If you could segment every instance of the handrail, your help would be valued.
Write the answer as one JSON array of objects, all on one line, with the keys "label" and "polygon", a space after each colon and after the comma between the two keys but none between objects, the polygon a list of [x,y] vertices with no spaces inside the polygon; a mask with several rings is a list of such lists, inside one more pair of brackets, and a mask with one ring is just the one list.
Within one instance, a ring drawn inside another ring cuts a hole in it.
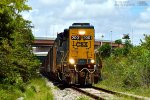
[{"label": "handrail", "polygon": [[64,55],[61,60],[62,63],[66,61],[63,60],[67,57],[69,51],[67,51],[66,55],[62,54]]},{"label": "handrail", "polygon": [[94,70],[92,71],[91,72],[88,68],[84,68],[79,71],[76,69],[76,65],[75,67],[75,71],[78,72],[78,73],[84,71],[82,70],[86,70],[90,73],[94,73],[96,69],[96,66],[94,66]]}]

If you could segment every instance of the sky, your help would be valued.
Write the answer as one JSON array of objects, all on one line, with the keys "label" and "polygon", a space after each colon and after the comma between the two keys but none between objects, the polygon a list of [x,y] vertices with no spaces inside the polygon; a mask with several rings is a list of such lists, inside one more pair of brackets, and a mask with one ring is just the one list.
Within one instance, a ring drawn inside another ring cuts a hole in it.
[{"label": "sky", "polygon": [[[144,38],[143,34],[147,34],[150,35],[150,0],[28,0],[27,4],[32,7],[32,10],[27,12],[23,12],[23,17],[28,20],[31,20],[34,27],[32,30],[35,37],[56,37],[58,33],[63,31],[64,29],[69,28],[69,26],[76,22],[82,23],[83,22],[89,23],[95,27],[95,37],[96,39],[105,40],[115,40],[123,38],[123,34],[129,34],[132,42],[133,44],[137,45],[140,43],[140,39]],[[102,35],[104,36],[102,39]]]}]

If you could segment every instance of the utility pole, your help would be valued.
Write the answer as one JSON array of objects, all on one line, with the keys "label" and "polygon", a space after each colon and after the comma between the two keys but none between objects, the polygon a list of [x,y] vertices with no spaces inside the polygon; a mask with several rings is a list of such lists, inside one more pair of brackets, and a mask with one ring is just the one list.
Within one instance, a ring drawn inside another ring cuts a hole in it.
[{"label": "utility pole", "polygon": [[53,25],[53,39],[54,37],[54,23]]},{"label": "utility pole", "polygon": [[132,29],[132,46],[133,44],[133,27]]},{"label": "utility pole", "polygon": [[103,37],[105,36],[101,35],[101,39],[102,37],[101,42],[101,47],[103,44]]},{"label": "utility pole", "polygon": [[112,51],[112,31],[110,31],[111,33],[111,53]]}]

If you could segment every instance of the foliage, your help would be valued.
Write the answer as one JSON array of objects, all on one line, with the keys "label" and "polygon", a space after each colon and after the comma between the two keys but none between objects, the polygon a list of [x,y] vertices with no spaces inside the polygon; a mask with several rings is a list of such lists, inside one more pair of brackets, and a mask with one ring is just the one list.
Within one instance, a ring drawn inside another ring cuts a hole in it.
[{"label": "foliage", "polygon": [[8,86],[7,84],[7,86],[3,84],[0,84],[0,92],[1,96],[0,94],[0,100],[16,100],[18,97],[22,96],[22,93],[20,89],[19,89],[15,86],[10,85]]},{"label": "foliage", "polygon": [[[118,56],[126,56],[130,53],[129,52],[133,47],[133,45],[132,45],[130,40],[126,39],[123,47],[121,48],[115,48],[113,51],[113,55]],[[116,40],[115,43],[122,43],[120,41],[120,40]],[[119,45],[120,44],[118,44],[118,45]]]},{"label": "foliage", "polygon": [[102,58],[109,57],[111,53],[111,46],[109,44],[105,44],[103,45],[99,48],[99,52],[102,57]]},{"label": "foliage", "polygon": [[115,48],[113,51],[113,55],[116,56],[123,56],[125,51],[125,49],[123,48]]},{"label": "foliage", "polygon": [[88,97],[84,96],[80,96],[77,100],[90,100]]},{"label": "foliage", "polygon": [[21,88],[22,84],[25,82],[26,82],[34,76],[35,76],[37,67],[39,66],[39,62],[36,58],[31,51],[32,50],[31,45],[34,38],[33,37],[31,29],[32,28],[30,24],[31,22],[27,20],[23,19],[22,15],[20,14],[22,11],[26,11],[32,9],[25,4],[26,0],[17,0],[19,1],[13,0],[2,0],[0,3],[0,83],[5,84],[15,85]]},{"label": "foliage", "polygon": [[[132,46],[130,42],[131,41],[126,41],[125,46],[124,48],[118,48],[114,50],[113,55],[112,55],[108,58],[103,59],[103,80],[104,78],[103,84],[106,84],[107,86],[115,88],[123,88],[126,90],[134,90],[138,89],[138,91],[142,91],[142,90],[139,89],[150,89],[150,62],[149,64],[150,58],[150,52],[149,48],[150,40],[150,36],[146,35],[145,36],[144,42],[142,42],[140,46]],[[145,91],[144,92],[143,90],[143,94],[150,94]],[[108,83],[112,83],[110,84],[108,85]]]},{"label": "foliage", "polygon": [[120,44],[122,44],[122,40],[120,39],[116,40],[115,39],[115,43],[119,45]]},{"label": "foliage", "polygon": [[127,39],[126,41],[125,39],[124,50],[124,55],[127,55],[132,48],[133,46],[131,43],[131,41]]},{"label": "foliage", "polygon": [[[129,52],[133,47],[133,45],[132,45],[130,40],[127,38],[125,41],[124,46],[121,48],[119,48],[111,49],[111,46],[109,44],[105,44],[103,45],[99,48],[99,52],[102,58],[105,58],[110,56],[110,54],[112,54],[116,56],[127,56]],[[118,48],[121,43],[122,45],[122,40],[120,39],[114,41],[116,42],[114,43],[118,44]]]},{"label": "foliage", "polygon": [[28,99],[33,100],[53,100],[53,96],[52,93],[51,88],[46,85],[45,80],[45,79],[38,78],[36,79],[31,80],[29,84],[27,85],[26,90],[24,94],[24,98],[25,96],[24,100],[30,100]]},{"label": "foliage", "polygon": [[150,36],[145,34],[144,33],[145,38],[144,41],[141,41],[141,45],[142,47],[147,49],[150,50]]},{"label": "foliage", "polygon": [[40,78],[42,77],[37,77],[36,79],[32,79],[25,84],[24,85],[24,91],[22,91],[15,86],[9,85],[9,87],[3,84],[3,86],[1,83],[0,88],[0,100],[16,100],[18,98],[23,98],[25,100],[53,100],[53,95],[50,87],[47,86],[45,82],[45,79]]},{"label": "foliage", "polygon": [[123,38],[121,39],[130,39],[130,38],[129,34],[124,34]]}]

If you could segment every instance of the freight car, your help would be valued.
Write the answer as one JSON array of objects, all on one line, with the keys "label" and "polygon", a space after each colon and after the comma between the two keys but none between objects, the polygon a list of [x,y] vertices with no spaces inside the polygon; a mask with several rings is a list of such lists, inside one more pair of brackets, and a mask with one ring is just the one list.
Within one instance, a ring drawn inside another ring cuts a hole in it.
[{"label": "freight car", "polygon": [[44,69],[41,71],[45,72],[48,72],[51,77],[61,80],[63,83],[68,84],[75,84],[86,85],[90,85],[94,83],[97,83],[101,76],[101,67],[96,61],[96,55],[94,52],[94,51],[95,31],[93,26],[88,23],[73,23],[72,26],[69,27],[69,29],[65,29],[64,32],[57,34],[57,38],[55,40],[54,44],[50,49],[48,53],[48,55],[45,61],[46,62],[42,65]]}]

